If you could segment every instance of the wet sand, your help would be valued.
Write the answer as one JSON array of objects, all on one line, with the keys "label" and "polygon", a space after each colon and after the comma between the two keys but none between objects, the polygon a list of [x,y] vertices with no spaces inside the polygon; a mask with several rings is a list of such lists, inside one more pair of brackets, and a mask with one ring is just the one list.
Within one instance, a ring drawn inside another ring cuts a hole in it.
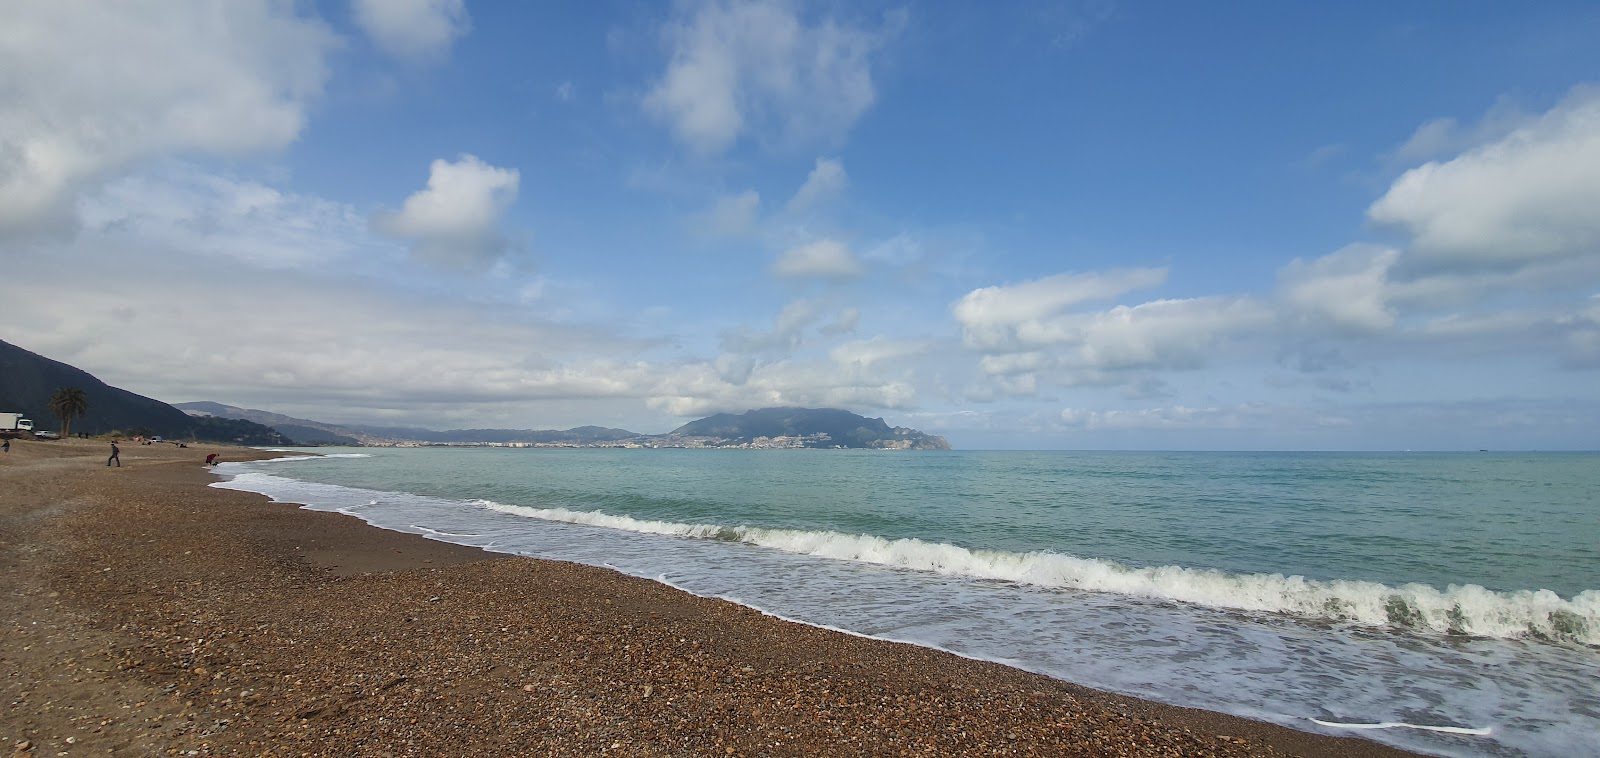
[{"label": "wet sand", "polygon": [[619,755],[727,755],[1400,756],[1409,754],[1356,738],[1333,738],[1203,711],[1160,705],[918,647],[850,636],[766,617],[755,611],[598,568],[495,554],[370,527],[355,518],[269,503],[262,496],[205,487],[215,479],[201,463],[209,451],[233,461],[274,455],[241,448],[122,444],[123,468],[106,468],[107,443],[17,441],[0,467],[0,745],[21,755]]}]

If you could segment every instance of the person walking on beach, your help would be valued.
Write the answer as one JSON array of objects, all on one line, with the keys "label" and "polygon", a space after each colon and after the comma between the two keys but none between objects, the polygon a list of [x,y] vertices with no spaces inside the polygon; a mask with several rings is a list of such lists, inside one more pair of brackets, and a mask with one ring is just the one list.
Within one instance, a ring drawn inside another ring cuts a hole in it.
[{"label": "person walking on beach", "polygon": [[0,450],[3,450],[3,455],[8,458],[11,445],[9,439],[6,439],[2,445],[0,445]]},{"label": "person walking on beach", "polygon": [[107,467],[111,467],[113,460],[118,468],[121,466],[120,461],[120,450],[116,442],[114,440],[111,444],[111,454],[107,462]]}]

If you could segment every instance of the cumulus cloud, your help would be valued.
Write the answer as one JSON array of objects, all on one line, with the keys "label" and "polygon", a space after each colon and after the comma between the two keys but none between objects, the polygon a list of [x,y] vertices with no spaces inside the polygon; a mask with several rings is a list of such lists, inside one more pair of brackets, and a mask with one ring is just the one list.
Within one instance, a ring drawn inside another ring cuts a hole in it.
[{"label": "cumulus cloud", "polygon": [[1259,403],[1242,403],[1233,405],[1196,407],[1181,405],[1147,408],[1100,410],[1065,408],[1059,414],[1060,425],[1072,429],[1124,432],[1129,431],[1233,430],[1281,427],[1288,418],[1301,427],[1348,427],[1353,423],[1346,416],[1305,408],[1275,406]]},{"label": "cumulus cloud", "polygon": [[1058,416],[1064,426],[1096,430],[1135,430],[1189,428],[1207,426],[1237,426],[1240,418],[1235,414],[1215,407],[1199,408],[1177,405],[1168,407],[1125,410],[1108,410],[1100,411],[1075,408],[1064,408]]},{"label": "cumulus cloud", "polygon": [[721,346],[724,351],[742,353],[756,353],[776,349],[787,351],[799,345],[804,331],[822,315],[820,309],[814,302],[804,299],[797,299],[785,305],[775,317],[771,328],[759,330],[741,326],[724,332],[721,339]]},{"label": "cumulus cloud", "polygon": [[703,214],[702,223],[705,234],[715,237],[737,237],[747,235],[753,231],[759,218],[761,201],[759,193],[754,190],[747,190],[737,194],[720,196],[714,202],[711,208]]},{"label": "cumulus cloud", "polygon": [[337,39],[320,21],[299,15],[292,4],[259,0],[213,3],[191,0],[102,4],[33,0],[8,3],[0,30],[0,235],[70,229],[75,198],[83,188],[143,158],[175,153],[228,155],[283,147],[297,138],[305,124],[307,103],[319,95],[327,77],[325,58]]},{"label": "cumulus cloud", "polygon": [[1533,116],[1525,112],[1511,99],[1502,96],[1476,124],[1464,125],[1454,118],[1447,117],[1430,120],[1417,128],[1404,143],[1387,156],[1391,161],[1402,164],[1412,164],[1458,153],[1502,138],[1533,120]]},{"label": "cumulus cloud", "polygon": [[1200,298],[1157,300],[1133,306],[1117,306],[1102,312],[1070,315],[1026,324],[1017,333],[1023,345],[1046,346],[1062,351],[1064,366],[1096,372],[1146,368],[1185,368],[1200,365],[1220,341],[1246,332],[1266,329],[1276,321],[1272,309],[1254,299],[1242,297],[1208,297]]},{"label": "cumulus cloud", "polygon": [[499,230],[499,218],[516,198],[520,177],[518,170],[492,166],[469,154],[464,154],[455,162],[438,159],[432,162],[427,187],[409,196],[399,212],[382,211],[372,216],[371,227],[377,233],[411,242],[413,256],[432,263],[479,266],[491,263],[507,250],[508,243]]},{"label": "cumulus cloud", "polygon": [[832,322],[821,327],[819,331],[825,336],[836,336],[853,333],[857,327],[861,315],[859,309],[852,307],[847,307],[840,310]]},{"label": "cumulus cloud", "polygon": [[256,181],[207,173],[189,164],[169,163],[158,168],[116,179],[85,195],[80,203],[81,234],[89,240],[115,247],[131,236],[169,256],[187,256],[204,266],[223,262],[272,269],[321,267],[349,256],[354,250],[375,248],[366,232],[366,219],[351,206],[317,197],[287,192]]},{"label": "cumulus cloud", "polygon": [[1600,369],[1600,295],[1595,295],[1577,312],[1559,319],[1557,323],[1564,333],[1564,364],[1570,368]]},{"label": "cumulus cloud", "polygon": [[1283,300],[1304,324],[1314,329],[1326,327],[1343,332],[1379,332],[1392,328],[1397,313],[1388,300],[1387,274],[1400,256],[1396,249],[1367,245],[1352,245],[1332,254],[1309,261],[1296,259],[1279,271],[1278,293]]},{"label": "cumulus cloud", "polygon": [[737,412],[754,408],[775,406],[839,407],[862,410],[910,408],[916,403],[916,387],[908,381],[880,379],[858,373],[841,372],[831,363],[779,361],[755,367],[746,381],[736,384],[727,382],[713,372],[700,371],[698,366],[686,366],[680,375],[662,378],[646,401],[648,406],[681,417],[701,416],[718,412]]},{"label": "cumulus cloud", "polygon": [[1530,263],[1594,253],[1600,246],[1600,179],[1600,87],[1578,88],[1554,108],[1496,140],[1443,162],[1430,162],[1406,172],[1367,210],[1371,221],[1401,229],[1412,237],[1411,253],[1421,264],[1438,268],[1483,267],[1515,267]]},{"label": "cumulus cloud", "polygon": [[[52,254],[20,256],[0,279],[0,300],[31,303],[28,309],[14,309],[0,327],[0,338],[82,367],[119,386],[168,401],[212,399],[336,421],[381,423],[401,414],[437,426],[494,427],[590,423],[620,408],[652,408],[680,416],[781,404],[895,409],[913,404],[916,389],[904,379],[879,379],[867,371],[845,376],[830,360],[796,361],[784,357],[792,340],[830,312],[805,301],[792,304],[775,318],[770,335],[745,334],[740,348],[772,350],[737,383],[721,375],[714,361],[679,356],[660,360],[629,359],[649,346],[602,328],[514,319],[493,302],[465,303],[373,288],[354,289],[299,268],[246,269],[199,265],[191,258],[136,254],[165,242],[136,235],[100,238],[88,233],[67,243],[41,242]],[[261,318],[260,302],[273,303],[273,318]]]},{"label": "cumulus cloud", "polygon": [[464,6],[464,0],[353,0],[354,21],[379,47],[393,56],[422,62],[438,60],[446,56],[452,44],[470,30],[470,19]]},{"label": "cumulus cloud", "polygon": [[701,153],[719,153],[753,130],[787,144],[833,140],[847,131],[875,100],[870,58],[893,31],[872,32],[829,19],[807,25],[788,2],[773,0],[742,2],[709,0],[684,6],[690,13],[668,25],[664,36],[671,53],[666,72],[642,100],[646,112],[669,125],[678,139]]},{"label": "cumulus cloud", "polygon": [[841,161],[837,159],[826,159],[818,158],[806,181],[788,203],[789,210],[802,210],[828,201],[841,194],[848,185],[849,181]]},{"label": "cumulus cloud", "polygon": [[856,278],[863,273],[863,268],[849,248],[843,243],[830,239],[823,239],[792,248],[780,255],[773,265],[773,272],[780,277],[791,278],[804,278],[840,281]]},{"label": "cumulus cloud", "polygon": [[[169,401],[234,398],[259,400],[267,408],[274,402],[325,403],[323,410],[375,416],[380,409],[447,401],[481,410],[538,397],[616,394],[602,366],[580,356],[628,351],[630,342],[598,330],[571,326],[523,323],[499,317],[495,308],[347,286],[297,269],[242,269],[196,264],[192,259],[133,254],[164,243],[124,235],[115,247],[90,234],[48,256],[25,256],[10,267],[18,278],[0,277],[0,295],[10,301],[26,298],[36,305],[7,318],[4,338],[49,356],[78,365],[114,383]],[[74,276],[60,275],[60,261],[70,261]],[[271,303],[272,317],[263,319],[260,303]],[[537,360],[537,350],[556,360]]]},{"label": "cumulus cloud", "polygon": [[887,362],[895,362],[924,353],[931,347],[928,342],[921,340],[892,339],[879,336],[864,340],[858,340],[838,345],[829,352],[830,359],[841,366],[868,367]]},{"label": "cumulus cloud", "polygon": [[1109,299],[1133,290],[1156,286],[1165,281],[1167,270],[1163,268],[1141,268],[1092,273],[1075,273],[1059,274],[1017,284],[985,287],[971,291],[952,306],[952,312],[962,327],[967,345],[981,349],[1004,349],[1013,344],[1018,331],[1078,303]]},{"label": "cumulus cloud", "polygon": [[1202,368],[1231,341],[1273,330],[1278,314],[1269,304],[1247,297],[1207,297],[1152,301],[1130,306],[1120,305],[1105,310],[1065,314],[1022,322],[1002,342],[968,342],[966,346],[984,351],[977,366],[1005,395],[1034,394],[1041,378],[1059,386],[1097,386],[1124,385],[1137,390],[1153,386],[1149,372]]}]

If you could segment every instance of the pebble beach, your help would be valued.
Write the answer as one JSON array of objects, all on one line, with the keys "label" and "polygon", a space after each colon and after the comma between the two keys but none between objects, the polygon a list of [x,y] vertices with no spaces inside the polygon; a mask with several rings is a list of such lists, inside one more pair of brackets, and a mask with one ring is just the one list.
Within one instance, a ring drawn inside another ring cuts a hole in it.
[{"label": "pebble beach", "polygon": [[6,599],[0,643],[0,747],[18,755],[463,755],[682,755],[1397,756],[1410,754],[1357,738],[1336,738],[1101,692],[1004,666],[774,619],[748,608],[595,567],[500,555],[368,526],[351,517],[269,502],[259,495],[206,487],[216,479],[202,462],[209,452],[231,461],[275,457],[277,453],[219,446],[122,445],[122,468],[105,467],[106,441],[16,441],[0,467],[0,589]]}]

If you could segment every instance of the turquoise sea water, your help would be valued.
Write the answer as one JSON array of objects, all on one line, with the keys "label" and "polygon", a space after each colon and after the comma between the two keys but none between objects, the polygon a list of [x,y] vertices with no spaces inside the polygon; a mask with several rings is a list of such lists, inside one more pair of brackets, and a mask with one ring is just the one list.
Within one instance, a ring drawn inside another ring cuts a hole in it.
[{"label": "turquoise sea water", "polygon": [[382,526],[509,552],[610,566],[709,596],[726,597],[784,617],[996,660],[1093,686],[1332,733],[1351,733],[1441,755],[1600,755],[1600,457],[1595,454],[1374,454],[585,450],[426,448],[331,451],[336,457],[224,466],[230,486],[355,515]]}]

